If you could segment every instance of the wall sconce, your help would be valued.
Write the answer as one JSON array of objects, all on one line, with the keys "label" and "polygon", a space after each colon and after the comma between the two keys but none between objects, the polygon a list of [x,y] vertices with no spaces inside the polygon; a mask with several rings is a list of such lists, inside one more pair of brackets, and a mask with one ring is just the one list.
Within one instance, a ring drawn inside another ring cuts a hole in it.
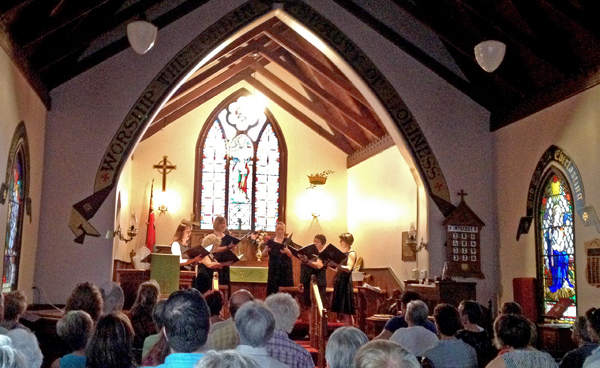
[{"label": "wall sconce", "polygon": [[131,223],[127,230],[127,234],[128,238],[124,238],[120,224],[113,234],[113,238],[118,236],[118,238],[126,243],[134,239],[138,232],[138,231],[135,227],[135,226],[137,222],[137,218],[135,214],[132,214],[131,219]]},{"label": "wall sconce", "polygon": [[427,249],[427,243],[424,242],[422,237],[420,244],[417,244],[416,235],[416,230],[414,224],[415,223],[411,223],[410,228],[408,232],[408,238],[406,242],[407,244],[415,255],[423,249]]},{"label": "wall sconce", "polygon": [[141,55],[144,54],[152,48],[156,40],[158,28],[154,25],[145,19],[141,19],[132,22],[127,25],[127,37],[130,44],[135,52]]},{"label": "wall sconce", "polygon": [[489,73],[490,73],[496,70],[502,62],[504,58],[506,50],[506,45],[502,42],[494,40],[487,40],[477,44],[474,48],[474,52],[476,60],[482,69]]}]

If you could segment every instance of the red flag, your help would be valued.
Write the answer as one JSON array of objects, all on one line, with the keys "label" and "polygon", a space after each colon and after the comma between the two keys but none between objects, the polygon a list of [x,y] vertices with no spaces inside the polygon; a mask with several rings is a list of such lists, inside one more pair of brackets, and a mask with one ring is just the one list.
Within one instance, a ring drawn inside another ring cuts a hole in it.
[{"label": "red flag", "polygon": [[149,212],[148,221],[148,225],[146,241],[146,245],[152,252],[156,241],[155,226],[155,216],[153,210],[153,180],[152,182],[151,191],[150,195]]}]

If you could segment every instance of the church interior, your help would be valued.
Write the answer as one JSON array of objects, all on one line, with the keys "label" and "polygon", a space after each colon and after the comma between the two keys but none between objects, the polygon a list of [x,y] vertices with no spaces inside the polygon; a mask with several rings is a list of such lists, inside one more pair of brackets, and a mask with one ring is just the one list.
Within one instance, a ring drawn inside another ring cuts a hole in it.
[{"label": "church interior", "polygon": [[[355,238],[352,248],[361,259],[366,283],[390,293],[446,277],[474,288],[472,297],[495,312],[503,302],[519,299],[530,303],[538,320],[561,300],[570,302],[560,322],[568,324],[598,304],[600,281],[600,224],[594,207],[600,196],[600,171],[593,158],[600,153],[600,92],[599,79],[600,28],[591,16],[600,10],[591,1],[503,0],[492,5],[469,0],[411,2],[407,0],[344,1],[172,0],[79,2],[66,0],[11,0],[0,3],[0,161],[7,173],[1,180],[0,231],[5,237],[2,293],[22,289],[32,305],[63,305],[75,285],[88,281],[98,285],[117,280],[118,270],[134,268],[132,256],[147,246],[149,209],[153,209],[156,245],[171,246],[174,231],[182,220],[194,222],[192,244],[212,230],[213,217],[225,215],[230,233],[239,237],[260,229],[272,234],[280,220],[298,245],[309,245],[318,233],[337,246],[340,233],[351,232]],[[127,24],[141,16],[159,28],[152,47],[141,55],[130,46]],[[486,71],[473,50],[486,39],[500,41],[506,51],[493,72]],[[473,245],[460,246],[461,235]],[[245,259],[256,261],[255,248]]]}]

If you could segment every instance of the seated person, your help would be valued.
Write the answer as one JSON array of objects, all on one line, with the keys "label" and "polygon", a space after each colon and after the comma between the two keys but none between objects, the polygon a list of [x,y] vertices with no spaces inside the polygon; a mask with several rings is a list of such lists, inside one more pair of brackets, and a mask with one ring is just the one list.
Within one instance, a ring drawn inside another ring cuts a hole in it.
[{"label": "seated person", "polygon": [[21,290],[11,292],[7,293],[4,298],[4,318],[0,325],[2,327],[9,331],[17,328],[28,329],[22,325],[19,321],[22,314],[26,311],[27,307],[27,299],[25,295]]},{"label": "seated person", "polygon": [[116,313],[103,316],[98,320],[94,331],[86,348],[86,359],[87,363],[86,368],[137,368],[132,350],[132,341],[134,332],[130,322],[126,315],[122,313]]},{"label": "seated person", "polygon": [[538,350],[529,345],[531,337],[532,330],[530,321],[522,315],[508,314],[501,314],[496,319],[494,325],[495,339],[496,347],[505,353],[499,355],[488,364],[486,368],[511,368],[515,367],[524,368],[557,368],[558,366],[552,357],[547,353]]},{"label": "seated person", "polygon": [[477,353],[478,365],[481,368],[485,367],[496,355],[496,352],[491,343],[491,338],[486,330],[479,326],[479,324],[483,319],[483,312],[480,304],[474,301],[463,301],[460,304],[458,309],[463,327],[464,328],[457,333],[456,337],[473,347]]},{"label": "seated person", "polygon": [[587,328],[587,317],[580,316],[576,320],[573,326],[572,333],[572,339],[579,347],[565,354],[559,368],[581,368],[583,365],[587,357],[591,355],[594,350],[599,346],[598,342],[593,341]]},{"label": "seated person", "polygon": [[160,293],[160,288],[158,283],[154,280],[150,280],[139,285],[135,302],[127,314],[130,320],[135,333],[133,343],[133,348],[137,350],[139,355],[139,349],[143,349],[144,340],[149,336],[155,333],[157,329],[152,317],[153,310],[158,301]]},{"label": "seated person", "polygon": [[[374,339],[389,339],[397,329],[402,328],[408,327],[404,317],[406,310],[406,306],[412,301],[421,299],[418,293],[410,291],[405,291],[402,296],[401,300],[400,311],[399,315],[391,318],[386,324],[382,332]],[[424,327],[430,331],[437,334],[437,331],[434,324],[430,321],[428,319],[424,326]]]},{"label": "seated person", "polygon": [[439,344],[425,352],[424,356],[432,362],[435,368],[476,368],[478,363],[475,349],[464,342],[456,338],[456,334],[461,327],[459,311],[454,307],[448,304],[438,304],[434,311],[434,317],[436,326],[439,332],[440,339]]},{"label": "seated person", "polygon": [[519,303],[515,302],[504,302],[501,308],[500,314],[510,314],[523,315],[523,310]]},{"label": "seated person", "polygon": [[21,353],[25,359],[27,368],[38,368],[42,366],[43,356],[38,341],[34,333],[24,326],[19,321],[21,316],[27,308],[27,299],[25,295],[20,289],[9,293],[4,296],[4,318],[7,319],[0,324],[7,330],[6,335],[11,339],[13,348]]},{"label": "seated person", "polygon": [[259,367],[255,360],[248,356],[232,350],[224,351],[217,351],[211,350],[204,354],[201,360],[196,364],[195,368],[259,368]]},{"label": "seated person", "polygon": [[[588,331],[593,341],[597,343],[600,342],[600,309],[592,308],[586,312],[586,318],[588,322]],[[594,350],[590,356],[586,358],[583,367],[586,368],[600,368],[600,348]]]},{"label": "seated person", "polygon": [[56,329],[58,336],[68,345],[72,352],[57,359],[52,363],[51,368],[84,368],[87,364],[85,354],[85,350],[87,343],[91,336],[94,327],[94,323],[88,313],[83,311],[71,311],[66,314],[57,322]]},{"label": "seated person", "polygon": [[397,343],[410,353],[420,357],[428,350],[436,346],[439,342],[437,335],[424,327],[429,311],[427,305],[423,302],[419,300],[415,300],[410,302],[406,308],[405,319],[409,327],[404,328],[399,328],[392,336],[389,340]]},{"label": "seated person", "polygon": [[103,299],[103,314],[121,313],[124,305],[124,294],[123,290],[120,285],[115,282],[109,282],[102,285],[100,289],[101,294]]},{"label": "seated person", "polygon": [[76,286],[67,300],[65,308],[65,313],[74,310],[82,310],[88,313],[95,323],[102,315],[103,307],[103,301],[101,293],[97,286],[88,282],[84,283],[81,283]]},{"label": "seated person", "polygon": [[[160,340],[164,340],[163,344],[162,343],[163,348],[167,346],[166,339],[164,339],[164,335],[161,331],[164,326],[164,322],[162,317],[164,310],[164,306],[166,302],[166,298],[158,301],[152,312],[152,318],[156,327],[155,334],[149,335],[144,341],[142,351],[142,365],[158,365],[156,364],[152,364],[144,363],[145,358],[148,357],[149,353],[156,347]],[[159,357],[163,355],[160,352],[165,349],[160,349],[158,353]],[[164,356],[163,359],[158,358],[162,364],[164,361]]]},{"label": "seated person", "polygon": [[325,359],[329,368],[350,368],[354,367],[355,354],[362,346],[368,343],[368,338],[365,333],[354,327],[339,327],[329,337],[326,348]]},{"label": "seated person", "polygon": [[420,368],[421,366],[414,355],[411,354],[395,343],[391,341],[371,341],[360,348],[356,354],[356,359],[354,368],[371,368],[375,367],[398,368]]},{"label": "seated person", "polygon": [[215,323],[211,326],[207,344],[208,349],[221,350],[236,348],[239,343],[239,339],[235,324],[235,320],[237,312],[241,306],[247,302],[255,300],[249,291],[243,289],[235,292],[230,296],[229,306],[230,318],[224,321]]},{"label": "seated person", "polygon": [[209,291],[204,294],[204,297],[208,305],[210,312],[211,317],[210,320],[212,326],[216,323],[226,321],[221,317],[221,313],[223,305],[223,300],[224,298],[222,292],[218,290]]},{"label": "seated person", "polygon": [[239,335],[240,343],[236,349],[240,353],[248,355],[255,360],[260,367],[269,368],[289,368],[288,366],[270,357],[265,348],[267,343],[274,334],[275,326],[275,320],[273,315],[263,302],[251,301],[243,305],[236,313],[235,325]]},{"label": "seated person", "polygon": [[12,346],[12,342],[10,338],[4,335],[0,334],[0,362],[2,362],[2,367],[9,368],[25,368],[27,367],[24,356]]}]

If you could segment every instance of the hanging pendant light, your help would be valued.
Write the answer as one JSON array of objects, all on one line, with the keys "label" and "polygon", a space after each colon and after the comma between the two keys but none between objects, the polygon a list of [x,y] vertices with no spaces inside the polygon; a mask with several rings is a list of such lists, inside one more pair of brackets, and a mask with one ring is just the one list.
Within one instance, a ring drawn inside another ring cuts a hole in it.
[{"label": "hanging pendant light", "polygon": [[505,55],[506,49],[506,44],[499,41],[493,40],[487,40],[480,43],[474,47],[474,51],[476,60],[482,69],[489,73],[490,73],[496,70],[502,62]]},{"label": "hanging pendant light", "polygon": [[127,24],[127,36],[130,44],[136,53],[141,55],[144,54],[152,48],[156,40],[158,28],[148,21],[146,20],[137,20]]}]

